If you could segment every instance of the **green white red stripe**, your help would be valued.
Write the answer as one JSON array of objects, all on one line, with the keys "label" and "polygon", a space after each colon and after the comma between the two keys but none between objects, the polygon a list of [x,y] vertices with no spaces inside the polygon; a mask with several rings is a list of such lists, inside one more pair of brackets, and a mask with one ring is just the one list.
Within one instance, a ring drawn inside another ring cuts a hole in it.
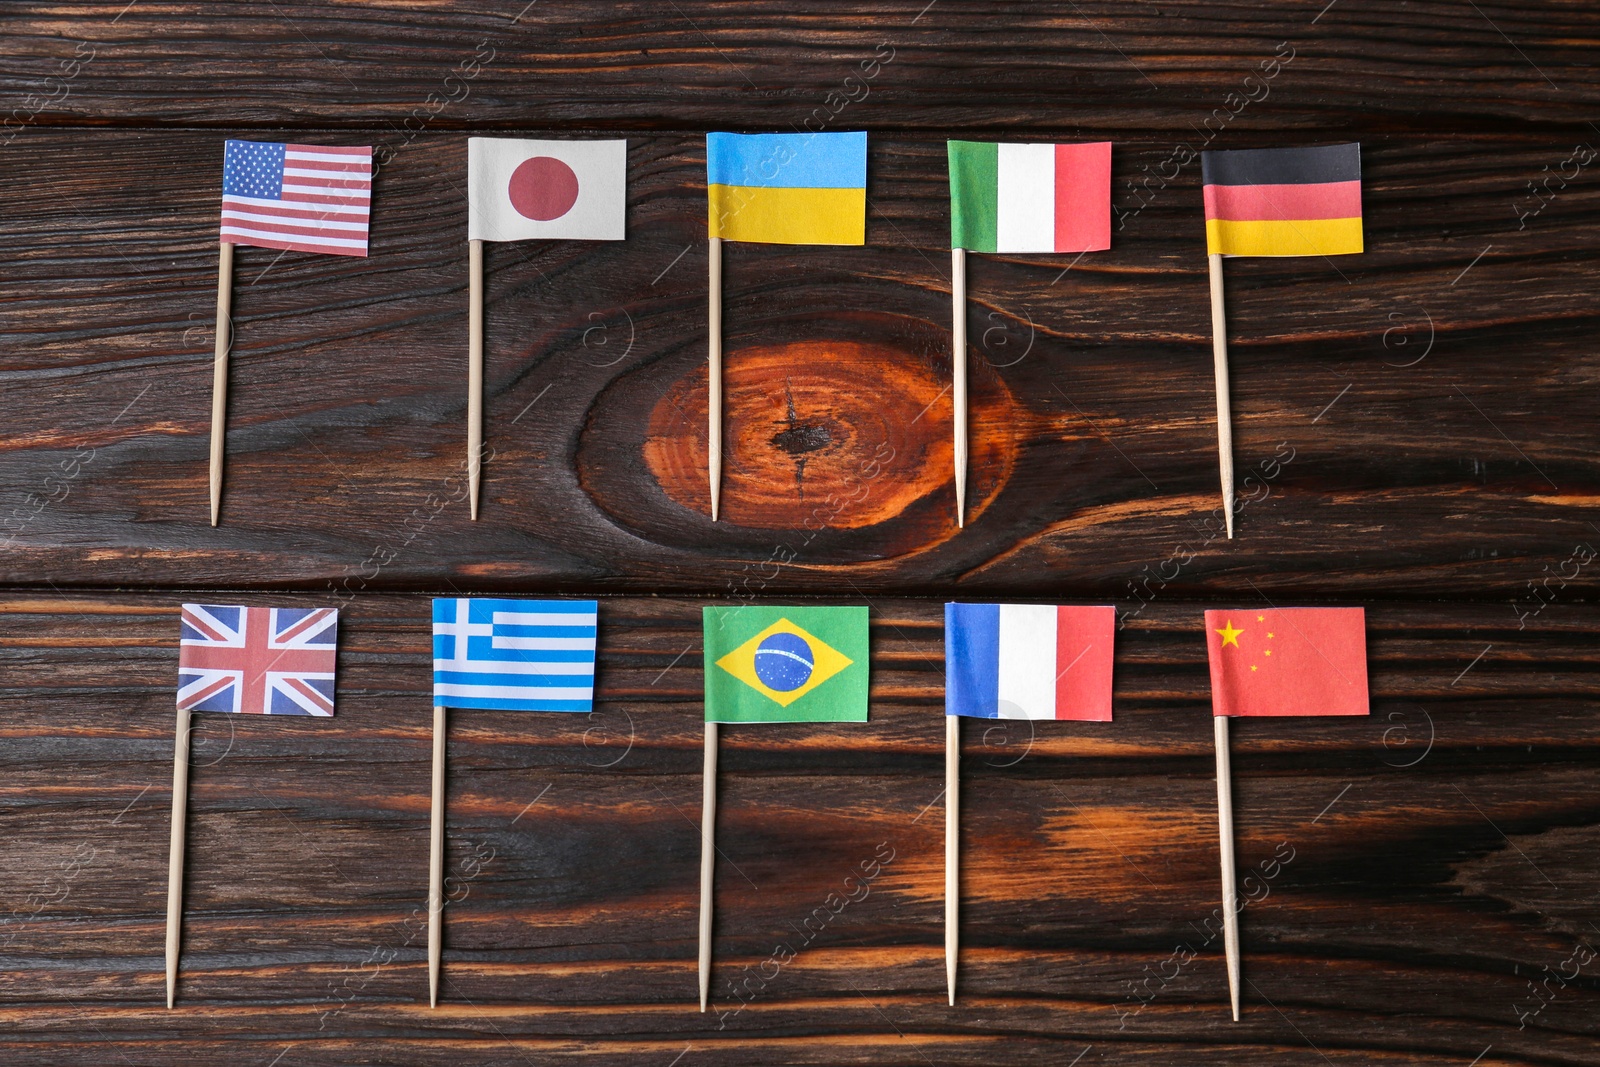
[{"label": "green white red stripe", "polygon": [[952,247],[982,252],[1020,253],[1101,251],[1110,247],[1110,142],[1075,144],[1031,144],[949,141],[948,149],[952,210]]}]

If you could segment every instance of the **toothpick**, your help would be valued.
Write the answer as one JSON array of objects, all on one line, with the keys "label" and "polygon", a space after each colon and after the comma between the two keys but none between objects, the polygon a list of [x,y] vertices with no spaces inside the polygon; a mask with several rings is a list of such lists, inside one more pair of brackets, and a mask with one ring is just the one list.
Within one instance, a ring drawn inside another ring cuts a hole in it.
[{"label": "toothpick", "polygon": [[1222,254],[1209,254],[1209,269],[1217,411],[1217,425],[1220,473],[1227,538],[1232,539],[1234,535],[1233,501],[1234,497],[1234,477],[1226,329],[1223,278]]},{"label": "toothpick", "polygon": [[229,242],[220,242],[219,256],[212,413],[209,469],[210,525],[218,525],[224,463],[229,355],[231,344],[231,289],[234,244]]},{"label": "toothpick", "polygon": [[708,721],[705,726],[701,842],[700,903],[698,973],[700,1008],[702,1013],[707,1011],[711,967],[714,859],[715,854],[714,835],[716,804],[716,785],[718,734],[718,723]]},{"label": "toothpick", "polygon": [[709,237],[709,254],[708,435],[708,473],[712,521],[717,521],[719,515],[722,465],[722,276],[721,238]]},{"label": "toothpick", "polygon": [[949,1006],[955,1005],[959,925],[959,803],[960,715],[946,715],[945,854],[945,954]]},{"label": "toothpick", "polygon": [[430,1007],[436,1008],[442,951],[443,867],[444,846],[445,753],[446,731],[446,707],[436,706],[434,711],[432,796],[430,844],[428,957]]},{"label": "toothpick", "polygon": [[170,1010],[174,1005],[179,960],[183,899],[183,878],[185,850],[191,711],[180,707],[176,717],[172,809],[170,835],[168,896],[165,956],[166,968],[166,1003]]},{"label": "toothpick", "polygon": [[1228,716],[1216,715],[1214,719],[1214,740],[1215,744],[1225,948],[1233,1021],[1239,1021],[1240,988],[1240,956],[1237,911],[1236,863],[1235,858]]},{"label": "toothpick", "polygon": [[470,519],[478,519],[481,463],[483,442],[483,240],[469,240],[469,373],[467,423]]},{"label": "toothpick", "polygon": [[954,437],[953,446],[956,504],[958,528],[964,526],[965,503],[968,457],[967,346],[966,297],[966,267],[965,248],[952,248],[952,388]]}]

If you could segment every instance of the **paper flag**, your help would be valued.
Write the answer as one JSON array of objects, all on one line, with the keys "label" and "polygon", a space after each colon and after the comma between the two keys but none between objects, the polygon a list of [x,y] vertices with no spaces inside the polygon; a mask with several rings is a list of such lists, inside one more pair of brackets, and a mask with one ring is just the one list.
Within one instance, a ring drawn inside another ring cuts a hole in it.
[{"label": "paper flag", "polygon": [[1363,608],[1270,608],[1238,611],[1207,611],[1205,615],[1214,716],[1369,715],[1364,616]]},{"label": "paper flag", "polygon": [[1290,256],[1350,254],[1363,252],[1359,143],[1326,146],[1202,152],[1202,176],[1206,217],[1208,254],[1255,256]]},{"label": "paper flag", "polygon": [[868,716],[868,609],[864,607],[742,607],[707,607],[703,609],[703,637],[705,668],[705,716],[707,722],[779,722],[866,721]]},{"label": "paper flag", "polygon": [[186,604],[181,607],[178,704],[180,710],[289,715],[332,716],[334,709],[337,622],[338,610],[331,608],[279,608]]},{"label": "paper flag", "polygon": [[372,172],[370,147],[319,146],[228,140],[225,147],[221,228],[221,240],[226,243],[363,257],[367,255]]},{"label": "paper flag", "polygon": [[469,137],[468,142],[469,240],[503,241],[537,239],[623,240],[625,235],[627,141],[623,140],[568,141]]},{"label": "paper flag", "polygon": [[1113,648],[1116,616],[1114,607],[946,603],[946,715],[1012,719],[1111,720]]},{"label": "paper flag", "polygon": [[947,143],[952,217],[951,247],[991,253],[1076,252],[1103,250],[1110,248],[1110,173],[1111,143],[1051,144],[984,143],[952,140]]},{"label": "paper flag", "polygon": [[469,598],[438,598],[433,600],[434,705],[440,707],[532,711],[591,712],[596,660],[597,602]]},{"label": "paper flag", "polygon": [[707,142],[709,236],[735,241],[792,244],[864,245],[867,134],[863,131],[807,134],[754,134],[708,133]]}]

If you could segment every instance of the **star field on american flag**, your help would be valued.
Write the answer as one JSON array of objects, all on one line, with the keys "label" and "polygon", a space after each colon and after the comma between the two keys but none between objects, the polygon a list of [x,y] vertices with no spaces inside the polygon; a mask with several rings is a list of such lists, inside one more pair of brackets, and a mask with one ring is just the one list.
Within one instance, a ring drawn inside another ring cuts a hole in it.
[{"label": "star field on american flag", "polygon": [[247,196],[277,199],[281,196],[283,170],[286,148],[285,144],[238,141],[231,140],[226,143],[224,183],[224,192]]}]

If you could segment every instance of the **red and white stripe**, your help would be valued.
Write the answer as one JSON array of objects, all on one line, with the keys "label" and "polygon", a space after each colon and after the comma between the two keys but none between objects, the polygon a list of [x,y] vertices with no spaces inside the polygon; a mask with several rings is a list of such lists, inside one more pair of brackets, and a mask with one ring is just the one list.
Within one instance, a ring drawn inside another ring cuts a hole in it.
[{"label": "red and white stripe", "polygon": [[239,633],[227,627],[205,610],[205,605],[186,605],[181,606],[181,616],[184,622],[198,632],[207,640],[216,644],[231,644],[242,648],[243,638]]},{"label": "red and white stripe", "polygon": [[336,609],[322,608],[313,611],[294,624],[278,633],[272,639],[272,647],[294,648],[307,647],[299,640],[310,634],[320,633],[330,618],[336,615]]},{"label": "red and white stripe", "polygon": [[281,200],[224,194],[221,227],[221,240],[266,247],[357,256],[367,256],[372,178],[371,147],[341,147],[286,144]]},{"label": "red and white stripe", "polygon": [[1110,248],[1110,142],[1065,144],[1034,144],[1000,143],[997,155],[997,195],[996,252],[1004,253],[1101,251]]},{"label": "red and white stripe", "polygon": [[1112,647],[1116,609],[1108,606],[1064,606],[1001,604],[998,615],[998,660],[996,692],[999,718],[1111,720]]},{"label": "red and white stripe", "polygon": [[267,688],[281,690],[313,715],[332,716],[334,709],[332,701],[306,682],[302,676],[268,671],[265,676]]}]

